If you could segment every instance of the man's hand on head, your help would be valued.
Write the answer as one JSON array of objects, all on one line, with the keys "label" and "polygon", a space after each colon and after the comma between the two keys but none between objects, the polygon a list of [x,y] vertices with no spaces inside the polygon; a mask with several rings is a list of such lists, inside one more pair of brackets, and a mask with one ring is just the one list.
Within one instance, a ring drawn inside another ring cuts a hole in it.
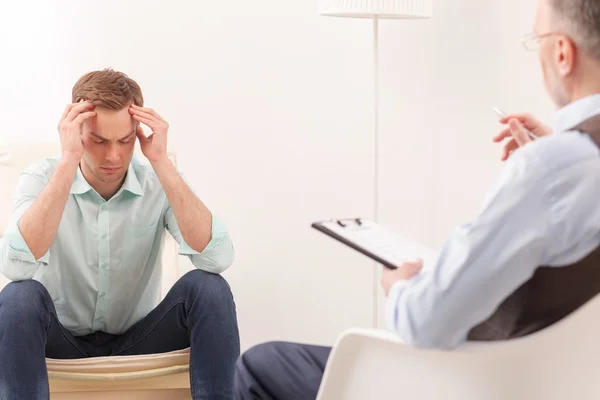
[{"label": "man's hand on head", "polygon": [[[163,119],[153,110],[149,108],[140,107],[136,105],[132,104],[129,109],[132,116],[138,123],[136,134],[139,141],[143,154],[151,162],[157,162],[167,157],[167,137],[169,124]],[[142,123],[150,128],[152,133],[146,138],[140,123]]]},{"label": "man's hand on head", "polygon": [[79,162],[83,156],[84,148],[82,138],[82,125],[85,120],[96,116],[94,109],[94,105],[86,101],[81,101],[67,106],[59,122],[58,127],[60,138],[63,157],[70,157]]},{"label": "man's hand on head", "polygon": [[401,265],[396,269],[383,268],[382,278],[381,283],[385,292],[385,295],[388,296],[391,289],[394,284],[399,281],[404,280],[408,280],[410,279],[419,273],[423,266],[423,259],[419,259],[413,262],[406,262]]}]

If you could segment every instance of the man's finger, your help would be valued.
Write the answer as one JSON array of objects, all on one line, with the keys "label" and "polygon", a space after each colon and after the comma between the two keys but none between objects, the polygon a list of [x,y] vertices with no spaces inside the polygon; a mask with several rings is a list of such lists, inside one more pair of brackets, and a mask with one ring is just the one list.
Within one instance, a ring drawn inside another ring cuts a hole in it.
[{"label": "man's finger", "polygon": [[164,121],[159,115],[152,111],[144,111],[133,109],[132,110],[132,114],[135,115],[139,115],[149,119],[155,120],[160,122]]},{"label": "man's finger", "polygon": [[94,111],[87,111],[89,112],[84,112],[79,114],[73,121],[74,122],[79,125],[80,125],[87,119],[96,116],[96,112]]},{"label": "man's finger", "polygon": [[423,260],[419,258],[419,259],[407,261],[403,263],[400,267],[400,268],[405,270],[416,271],[420,270],[423,266]]},{"label": "man's finger", "polygon": [[509,157],[512,152],[519,147],[519,146],[517,142],[513,137],[504,147],[503,152],[501,159],[502,161],[506,161]]},{"label": "man's finger", "polygon": [[132,110],[140,113],[144,113],[149,115],[160,120],[162,120],[162,119],[159,114],[152,110],[154,109],[141,107],[134,104],[131,105]]},{"label": "man's finger", "polygon": [[154,115],[152,113],[148,112],[133,108],[130,108],[130,111],[132,115],[137,115],[151,120],[153,119],[158,120],[161,118],[158,118]]},{"label": "man's finger", "polygon": [[76,105],[71,109],[66,118],[66,121],[70,122],[71,121],[75,120],[77,116],[86,110],[90,109],[90,108],[94,107],[93,104],[87,102],[83,102]]},{"label": "man's finger", "polygon": [[417,268],[421,268],[423,265],[423,261],[421,258],[417,258],[419,259],[409,261],[404,264],[406,264]]},{"label": "man's finger", "polygon": [[504,124],[506,124],[512,119],[516,119],[520,121],[522,123],[527,125],[530,121],[534,120],[533,116],[530,114],[526,113],[523,113],[519,114],[513,114],[500,118],[500,122]]},{"label": "man's finger", "polygon": [[70,104],[66,106],[64,111],[61,117],[61,121],[65,119],[66,118],[68,114],[75,105],[76,104]]},{"label": "man's finger", "polygon": [[509,121],[509,128],[511,132],[513,137],[517,142],[521,146],[531,141],[525,128],[521,122],[514,118]]},{"label": "man's finger", "polygon": [[132,115],[132,116],[135,120],[143,123],[151,128],[153,128],[156,122],[157,121],[135,114]]},{"label": "man's finger", "polygon": [[505,139],[512,136],[511,132],[509,128],[505,128],[505,129],[501,131],[498,135],[492,138],[493,141],[496,142],[500,142]]},{"label": "man's finger", "polygon": [[416,259],[418,260],[413,260],[404,263],[399,267],[398,271],[394,276],[400,279],[410,279],[419,273],[423,266],[423,259]]}]

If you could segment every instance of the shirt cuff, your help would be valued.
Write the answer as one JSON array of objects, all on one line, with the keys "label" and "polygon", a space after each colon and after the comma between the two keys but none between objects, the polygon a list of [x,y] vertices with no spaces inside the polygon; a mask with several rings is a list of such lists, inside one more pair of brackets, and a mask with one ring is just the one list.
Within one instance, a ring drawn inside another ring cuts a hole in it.
[{"label": "shirt cuff", "polygon": [[33,254],[21,234],[16,223],[13,228],[6,233],[6,239],[8,243],[8,257],[11,259],[18,260],[29,263],[41,263],[48,266],[49,256],[49,250],[40,258],[36,260]]},{"label": "shirt cuff", "polygon": [[181,236],[181,243],[179,247],[179,254],[184,255],[191,256],[204,254],[220,244],[226,239],[228,234],[225,224],[218,218],[213,215],[212,218],[212,223],[211,240],[202,252],[199,252],[193,249],[186,243],[184,238]]},{"label": "shirt cuff", "polygon": [[386,329],[394,332],[398,332],[398,328],[397,324],[398,318],[398,305],[399,299],[402,293],[406,287],[409,281],[404,280],[400,280],[393,285],[390,291],[386,300],[385,307],[385,325]]}]

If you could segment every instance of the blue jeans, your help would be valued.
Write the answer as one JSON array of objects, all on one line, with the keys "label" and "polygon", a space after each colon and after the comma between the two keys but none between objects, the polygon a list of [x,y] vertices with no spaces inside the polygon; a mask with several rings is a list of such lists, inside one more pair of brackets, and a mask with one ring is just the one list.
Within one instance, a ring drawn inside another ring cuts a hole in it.
[{"label": "blue jeans", "polygon": [[253,347],[244,353],[237,362],[235,381],[235,400],[314,400],[317,396],[327,362],[332,348],[328,347],[288,342],[267,342]]},{"label": "blue jeans", "polygon": [[228,284],[221,276],[210,274],[200,270],[193,270],[185,275],[175,284],[161,303],[142,320],[135,324],[121,336],[100,332],[81,337],[75,337],[60,324],[51,297],[43,285],[33,280],[10,283],[0,293],[0,400],[36,400],[49,398],[49,387],[45,358],[72,359],[100,356],[133,355],[160,353],[183,349],[191,346],[190,367],[191,390],[193,399],[208,399],[212,400],[233,399],[233,381],[236,360],[240,352],[239,335],[234,300]]}]

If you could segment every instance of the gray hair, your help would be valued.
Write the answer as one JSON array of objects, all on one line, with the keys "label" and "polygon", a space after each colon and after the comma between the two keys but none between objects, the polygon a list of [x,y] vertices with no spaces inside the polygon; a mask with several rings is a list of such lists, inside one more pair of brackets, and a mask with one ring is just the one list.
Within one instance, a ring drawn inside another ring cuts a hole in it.
[{"label": "gray hair", "polygon": [[559,18],[559,24],[565,23],[564,27],[568,31],[564,33],[571,35],[573,40],[586,52],[593,57],[600,60],[600,0],[550,0],[551,6]]}]

